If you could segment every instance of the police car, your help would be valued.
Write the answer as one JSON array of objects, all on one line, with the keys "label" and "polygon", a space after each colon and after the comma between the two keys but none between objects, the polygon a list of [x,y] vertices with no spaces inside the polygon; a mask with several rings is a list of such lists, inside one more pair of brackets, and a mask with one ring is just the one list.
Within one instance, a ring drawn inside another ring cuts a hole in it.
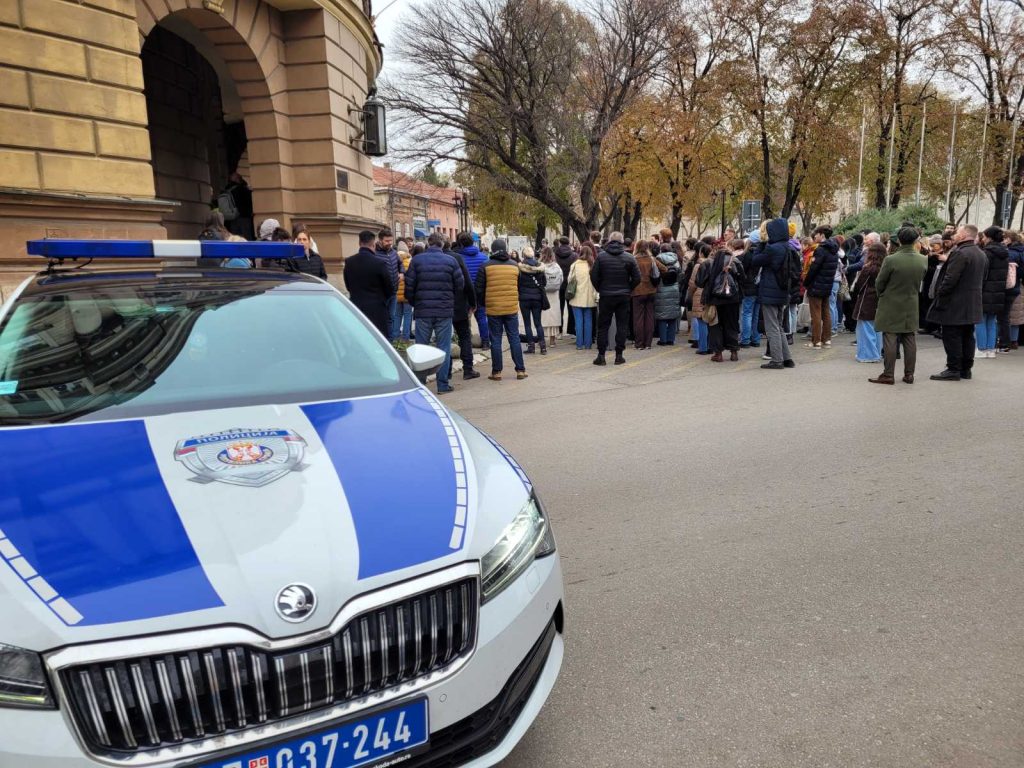
[{"label": "police car", "polygon": [[[0,764],[5,768],[183,767],[210,768],[307,768],[491,766],[507,756],[537,715],[555,682],[563,656],[563,592],[560,565],[548,520],[526,473],[496,442],[448,410],[416,379],[441,366],[442,352],[413,345],[404,361],[335,288],[286,266],[303,252],[291,244],[160,241],[44,241],[29,242],[29,253],[49,259],[49,268],[24,283],[0,309]],[[197,266],[233,259],[283,264],[282,270]],[[151,260],[151,270],[92,262],[110,257]]]}]

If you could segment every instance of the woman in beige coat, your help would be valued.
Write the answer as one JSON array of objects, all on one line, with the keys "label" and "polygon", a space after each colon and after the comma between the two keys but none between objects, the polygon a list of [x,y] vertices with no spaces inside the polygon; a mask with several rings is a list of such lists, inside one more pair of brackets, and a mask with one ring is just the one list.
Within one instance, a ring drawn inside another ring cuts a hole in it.
[{"label": "woman in beige coat", "polygon": [[598,302],[598,294],[590,279],[590,272],[595,260],[594,249],[588,244],[583,244],[579,257],[570,267],[566,294],[568,303],[574,312],[576,335],[576,350],[591,349],[593,345],[594,312]]}]

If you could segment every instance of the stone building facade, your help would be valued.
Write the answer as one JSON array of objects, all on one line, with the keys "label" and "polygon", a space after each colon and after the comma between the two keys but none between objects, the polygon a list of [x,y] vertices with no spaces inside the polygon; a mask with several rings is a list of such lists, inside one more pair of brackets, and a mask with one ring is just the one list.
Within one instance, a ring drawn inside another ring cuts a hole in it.
[{"label": "stone building facade", "polygon": [[361,110],[383,62],[370,17],[369,1],[345,0],[0,0],[0,291],[6,292],[37,265],[25,256],[25,240],[46,237],[142,238],[194,238],[229,173],[237,167],[253,188],[254,219],[276,218],[286,226],[301,221],[310,228],[331,271],[337,274],[342,256],[356,251],[358,230],[377,225],[372,164],[363,152]]}]

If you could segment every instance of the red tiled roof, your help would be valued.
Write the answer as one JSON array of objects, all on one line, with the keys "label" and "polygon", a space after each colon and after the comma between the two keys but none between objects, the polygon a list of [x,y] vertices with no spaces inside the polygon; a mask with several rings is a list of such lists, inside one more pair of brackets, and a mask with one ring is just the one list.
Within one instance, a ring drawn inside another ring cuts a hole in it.
[{"label": "red tiled roof", "polygon": [[427,197],[438,202],[453,205],[457,190],[452,188],[434,186],[402,172],[396,170],[373,165],[374,186],[380,188],[385,188],[389,187],[410,193]]}]

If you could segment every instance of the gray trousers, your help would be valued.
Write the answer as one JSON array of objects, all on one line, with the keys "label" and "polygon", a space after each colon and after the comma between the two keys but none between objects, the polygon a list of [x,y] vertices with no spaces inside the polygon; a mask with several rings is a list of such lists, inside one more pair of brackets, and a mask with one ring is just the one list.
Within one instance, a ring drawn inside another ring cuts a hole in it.
[{"label": "gray trousers", "polygon": [[772,358],[772,362],[782,363],[792,359],[786,334],[784,328],[789,307],[785,305],[762,305],[761,310],[764,322],[765,333]]},{"label": "gray trousers", "polygon": [[883,337],[883,353],[884,375],[894,378],[897,357],[899,346],[903,346],[904,376],[913,376],[916,368],[916,356],[917,352],[916,333],[894,333],[884,332]]}]

